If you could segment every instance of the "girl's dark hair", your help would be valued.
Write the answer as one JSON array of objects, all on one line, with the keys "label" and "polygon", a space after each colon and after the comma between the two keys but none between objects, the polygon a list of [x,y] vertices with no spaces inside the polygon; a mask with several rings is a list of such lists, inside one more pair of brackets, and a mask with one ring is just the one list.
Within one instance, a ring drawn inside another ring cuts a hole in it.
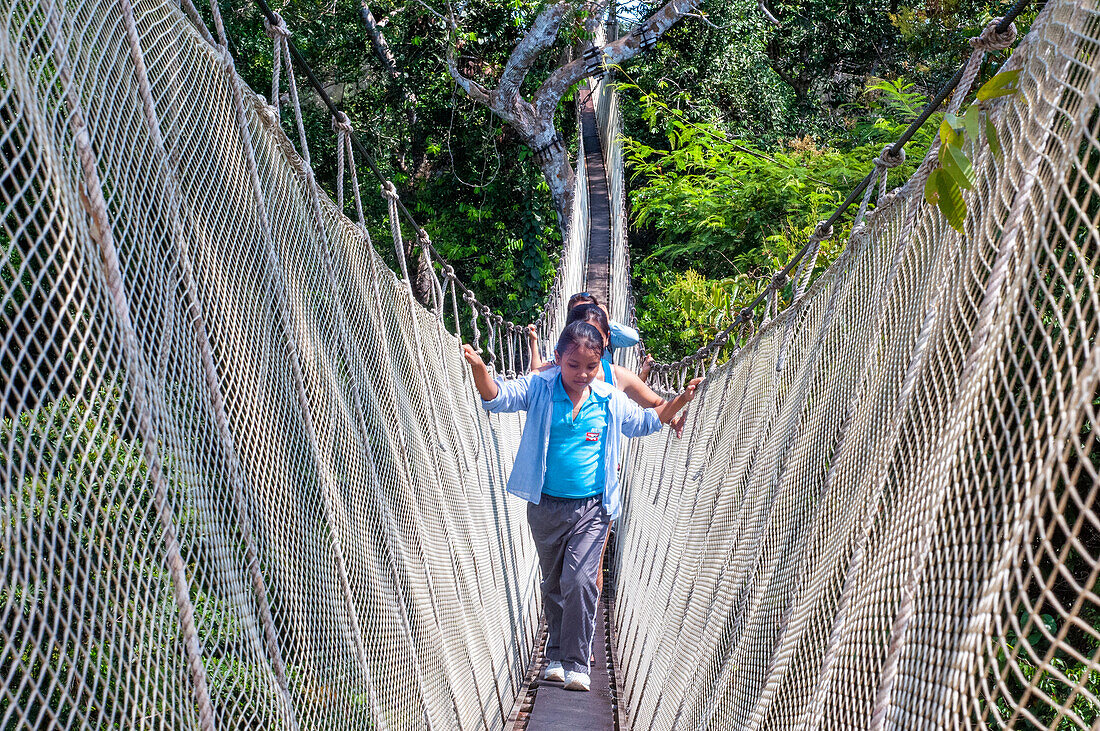
[{"label": "girl's dark hair", "polygon": [[600,330],[602,334],[610,334],[610,329],[609,322],[606,314],[602,308],[597,305],[591,304],[584,304],[573,307],[569,312],[566,322],[567,325],[576,321],[587,322],[594,325]]},{"label": "girl's dark hair", "polygon": [[604,338],[597,328],[587,322],[575,321],[565,327],[556,344],[555,351],[558,356],[563,356],[575,349],[580,348],[588,349],[598,354],[602,354],[604,349]]},{"label": "girl's dark hair", "polygon": [[587,304],[598,305],[599,303],[597,297],[587,292],[581,292],[571,296],[568,301],[567,309],[571,310],[580,305]]}]

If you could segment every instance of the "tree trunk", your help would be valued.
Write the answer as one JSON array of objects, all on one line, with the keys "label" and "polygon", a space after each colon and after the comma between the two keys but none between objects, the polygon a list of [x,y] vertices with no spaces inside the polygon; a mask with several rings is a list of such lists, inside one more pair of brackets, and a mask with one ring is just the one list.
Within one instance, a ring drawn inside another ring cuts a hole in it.
[{"label": "tree trunk", "polygon": [[549,187],[564,242],[568,236],[574,195],[575,176],[573,167],[570,163],[567,145],[555,128],[552,120],[543,120],[525,113],[515,116],[512,125],[524,141],[534,151],[534,159]]}]

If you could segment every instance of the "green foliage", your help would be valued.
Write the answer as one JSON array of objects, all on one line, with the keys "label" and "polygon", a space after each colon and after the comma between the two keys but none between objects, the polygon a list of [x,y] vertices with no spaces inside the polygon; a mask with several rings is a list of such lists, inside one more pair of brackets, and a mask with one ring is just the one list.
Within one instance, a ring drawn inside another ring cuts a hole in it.
[{"label": "green foliage", "polygon": [[977,101],[969,107],[963,115],[945,114],[939,128],[941,146],[938,155],[940,167],[931,173],[925,185],[924,198],[929,204],[937,205],[951,226],[961,233],[965,233],[966,204],[961,191],[972,189],[976,182],[973,166],[964,149],[967,142],[977,143],[983,130],[994,155],[1000,155],[1000,146],[995,126],[991,122],[987,111],[981,104],[986,101],[1015,93],[1018,87],[1019,70],[1014,70],[997,74],[977,91]]},{"label": "green foliage", "polygon": [[[874,79],[857,104],[849,105],[849,112],[861,115],[848,133],[846,146],[822,144],[810,137],[796,138],[770,149],[751,141],[730,139],[717,120],[693,120],[683,94],[668,101],[633,84],[621,84],[620,93],[637,98],[644,123],[665,133],[662,148],[628,136],[624,140],[624,153],[634,185],[631,196],[634,225],[642,232],[652,230],[652,243],[646,246],[646,236],[635,236],[635,266],[643,267],[638,289],[659,286],[660,291],[641,296],[640,323],[651,352],[674,359],[707,343],[721,327],[703,323],[701,313],[706,311],[725,322],[756,296],[772,273],[783,266],[808,240],[818,221],[827,217],[866,173],[885,144],[894,142],[926,101],[910,82]],[[890,173],[897,184],[914,171],[934,135],[925,129],[910,142],[908,162]],[[833,239],[823,244],[819,267],[834,260],[851,224],[842,220]],[[718,296],[721,288],[730,288],[729,297]],[[690,274],[675,274],[687,268]]]},{"label": "green foliage", "polygon": [[[691,121],[684,110],[676,108],[655,93],[644,93],[633,83],[620,86],[623,94],[639,93],[644,118],[651,126],[664,128],[668,148],[660,149],[627,136],[624,140],[624,152],[634,186],[631,199],[635,226],[654,228],[658,244],[649,254],[675,266],[702,265],[707,272],[736,271],[761,259],[758,255],[765,240],[780,230],[796,230],[816,221],[820,214],[837,205],[871,168],[871,161],[896,131],[896,125],[876,116],[862,127],[859,143],[845,150],[819,144],[809,137],[790,140],[782,148],[766,150],[749,141],[730,139],[715,121]],[[882,94],[884,108],[915,105],[917,95],[903,87],[880,82],[877,88],[894,92]],[[895,173],[899,181],[916,167],[912,161]],[[917,140],[912,158],[919,159],[921,140]]]},{"label": "green foliage", "polygon": [[[13,478],[0,506],[0,527],[7,539],[0,546],[0,561],[25,567],[0,587],[0,605],[19,608],[4,613],[2,632],[22,654],[0,657],[0,669],[32,728],[52,717],[63,725],[93,718],[96,728],[129,728],[135,718],[175,725],[172,707],[163,693],[148,692],[157,684],[181,684],[185,671],[177,633],[178,613],[164,554],[164,546],[144,449],[123,416],[132,412],[121,387],[104,387],[78,397],[64,397],[0,422],[0,442],[10,447],[0,454],[0,471]],[[215,706],[251,709],[258,728],[278,728],[270,672],[248,659],[241,623],[230,603],[207,587],[219,585],[215,577],[205,574],[198,558],[208,547],[195,510],[177,504],[175,515]],[[179,495],[188,494],[180,472],[170,459],[163,464],[163,476]],[[65,624],[60,623],[58,597],[65,597]],[[0,714],[10,701],[0,698]]]},{"label": "green foliage", "polygon": [[[485,303],[517,322],[530,316],[549,284],[561,241],[551,200],[526,147],[510,129],[458,92],[444,65],[451,31],[420,4],[378,0],[368,4],[395,59],[397,75],[392,77],[375,53],[355,2],[321,5],[311,0],[288,0],[276,7],[293,33],[292,38],[338,107],[349,115],[358,136],[377,162],[383,175],[396,183],[405,203],[464,281],[473,286]],[[514,44],[547,3],[542,0],[470,0],[455,9],[460,13],[459,64],[466,74],[492,87]],[[221,0],[221,8],[239,72],[258,94],[270,96],[272,45],[253,0]],[[330,116],[298,74],[306,133],[318,181],[335,199],[336,155]],[[369,231],[382,258],[396,266],[378,183],[360,160],[360,178]],[[532,91],[547,76],[567,42],[561,39],[532,69],[523,90]],[[575,119],[571,105],[564,105],[557,120],[565,140],[575,135]],[[292,117],[283,99],[283,130],[298,144]],[[349,190],[346,213],[355,216]]]}]

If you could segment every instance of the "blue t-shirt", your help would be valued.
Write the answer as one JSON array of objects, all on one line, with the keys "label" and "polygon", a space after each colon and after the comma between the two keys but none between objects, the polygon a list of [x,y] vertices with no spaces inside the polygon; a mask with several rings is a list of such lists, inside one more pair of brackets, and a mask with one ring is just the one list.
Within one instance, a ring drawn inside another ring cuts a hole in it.
[{"label": "blue t-shirt", "polygon": [[552,386],[552,412],[542,493],[553,497],[564,498],[585,498],[602,494],[604,479],[604,444],[607,427],[607,403],[610,396],[600,396],[592,388],[573,419],[573,404],[565,390],[559,373]]}]

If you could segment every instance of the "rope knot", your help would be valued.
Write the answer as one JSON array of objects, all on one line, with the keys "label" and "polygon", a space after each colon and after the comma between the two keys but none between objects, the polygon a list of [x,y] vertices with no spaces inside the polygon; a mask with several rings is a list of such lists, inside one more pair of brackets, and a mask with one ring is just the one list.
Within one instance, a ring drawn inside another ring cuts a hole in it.
[{"label": "rope knot", "polygon": [[396,188],[392,182],[387,180],[383,182],[382,189],[382,195],[389,200],[395,202],[399,199],[399,196]]},{"label": "rope knot", "polygon": [[450,279],[455,279],[456,275],[454,268],[449,264],[443,264],[443,274],[445,278]]},{"label": "rope knot", "polygon": [[430,246],[431,242],[430,238],[426,230],[422,229],[418,229],[417,234],[418,241],[423,248],[427,248]]},{"label": "rope knot", "polygon": [[1003,18],[995,18],[982,32],[979,36],[970,40],[971,46],[977,51],[989,52],[1002,50],[1009,47],[1015,42],[1018,33],[1014,22],[1004,32],[998,32],[997,27],[1003,20]]},{"label": "rope knot", "polygon": [[473,293],[469,291],[463,291],[462,296],[463,300],[467,303],[471,305],[475,302],[475,299]]},{"label": "rope knot", "polygon": [[482,305],[480,309],[481,314],[487,318],[490,322],[492,319],[492,314],[490,309],[488,306]]},{"label": "rope knot", "polygon": [[749,322],[752,317],[752,310],[746,307],[740,311],[738,317],[743,322]]},{"label": "rope knot", "polygon": [[778,270],[773,276],[771,282],[774,289],[778,290],[785,286],[789,280],[788,274],[783,270]]},{"label": "rope knot", "polygon": [[903,164],[906,159],[906,153],[904,147],[899,148],[896,153],[891,152],[893,145],[887,143],[878,157],[874,158],[874,165],[889,169],[893,169]]},{"label": "rope knot", "polygon": [[833,236],[833,226],[826,226],[826,221],[819,221],[815,228],[814,237],[821,241],[829,239]]},{"label": "rope knot", "polygon": [[504,322],[505,327],[510,331],[514,332],[516,329],[515,323],[509,320]]},{"label": "rope knot", "polygon": [[340,111],[333,116],[332,123],[333,131],[351,134],[353,130],[350,120],[344,112]]},{"label": "rope knot", "polygon": [[265,30],[269,36],[273,39],[277,37],[285,38],[289,38],[291,34],[283,18],[277,12],[273,12],[276,21],[273,25],[268,18],[264,18],[264,24]]}]

